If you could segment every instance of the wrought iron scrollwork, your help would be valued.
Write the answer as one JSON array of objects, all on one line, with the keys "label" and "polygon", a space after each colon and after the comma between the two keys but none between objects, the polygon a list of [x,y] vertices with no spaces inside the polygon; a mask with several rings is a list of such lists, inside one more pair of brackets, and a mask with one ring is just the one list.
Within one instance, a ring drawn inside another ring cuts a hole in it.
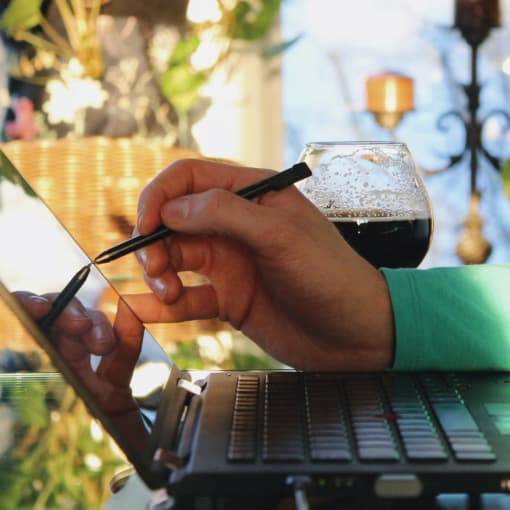
[{"label": "wrought iron scrollwork", "polygon": [[501,159],[493,154],[484,146],[482,138],[483,129],[489,120],[497,116],[502,117],[504,122],[503,131],[510,129],[510,114],[504,110],[498,109],[492,110],[479,121],[478,115],[479,101],[481,88],[478,84],[477,73],[477,59],[479,46],[489,34],[489,30],[484,29],[483,33],[476,31],[460,32],[471,48],[471,80],[468,85],[462,86],[468,101],[467,110],[463,112],[452,110],[442,114],[438,119],[436,125],[437,129],[444,132],[452,128],[447,122],[448,118],[460,121],[465,133],[465,139],[464,146],[460,152],[449,156],[443,156],[448,159],[445,167],[435,170],[424,170],[424,174],[431,175],[438,174],[456,167],[463,160],[469,158],[471,183],[470,188],[470,203],[469,212],[465,220],[456,251],[460,259],[467,264],[484,263],[491,254],[491,246],[485,238],[482,230],[484,222],[479,212],[480,193],[477,187],[477,174],[479,167],[479,156],[483,156],[498,172],[501,168]]}]

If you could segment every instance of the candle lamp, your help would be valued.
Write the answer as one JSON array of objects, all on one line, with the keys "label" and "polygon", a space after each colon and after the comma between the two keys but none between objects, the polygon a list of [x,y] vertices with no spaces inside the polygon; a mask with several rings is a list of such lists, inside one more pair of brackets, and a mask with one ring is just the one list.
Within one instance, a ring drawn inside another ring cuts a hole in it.
[{"label": "candle lamp", "polygon": [[499,4],[499,0],[456,0],[455,5],[455,10],[454,27],[460,31],[464,39],[471,44],[480,44],[486,39],[492,29],[501,25],[501,13]]},{"label": "candle lamp", "polygon": [[366,81],[366,96],[367,110],[372,114],[379,125],[385,129],[390,130],[394,130],[401,121],[404,115],[408,112],[414,110],[413,80],[409,77],[399,73],[389,72],[385,72],[380,74],[369,76]]}]

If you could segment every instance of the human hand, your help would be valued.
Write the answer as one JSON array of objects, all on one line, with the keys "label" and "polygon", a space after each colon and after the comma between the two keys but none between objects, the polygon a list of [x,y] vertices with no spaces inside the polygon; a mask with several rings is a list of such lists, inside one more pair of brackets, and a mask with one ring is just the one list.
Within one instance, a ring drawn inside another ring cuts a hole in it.
[{"label": "human hand", "polygon": [[[182,160],[171,165],[146,186],[140,197],[136,234],[149,234],[162,223],[180,233],[138,251],[137,256],[143,267],[145,280],[154,293],[128,296],[129,303],[144,322],[168,322],[215,318],[228,321],[276,358],[294,367],[309,370],[373,370],[390,367],[393,356],[393,326],[391,305],[385,280],[381,273],[353,251],[323,215],[293,187],[249,201],[231,193],[269,176],[268,170],[231,166],[210,161]],[[200,286],[183,287],[178,275],[179,271],[193,271],[207,277],[208,282]]]},{"label": "human hand", "polygon": [[[105,412],[111,415],[124,415],[138,409],[132,397],[130,386],[131,379],[141,346],[143,333],[143,326],[126,304],[119,301],[113,325],[102,311],[87,308],[75,297],[61,313],[47,334],[66,363],[92,394]],[[57,294],[53,293],[39,295],[26,291],[18,291],[13,294],[19,302],[36,321],[43,317],[48,313]],[[93,370],[91,363],[91,355],[101,356],[98,366]]]}]

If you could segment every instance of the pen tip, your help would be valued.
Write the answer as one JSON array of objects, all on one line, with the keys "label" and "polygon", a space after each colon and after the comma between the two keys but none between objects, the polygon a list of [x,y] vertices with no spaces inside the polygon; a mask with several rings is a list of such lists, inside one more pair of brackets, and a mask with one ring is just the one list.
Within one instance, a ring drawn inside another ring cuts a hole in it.
[{"label": "pen tip", "polygon": [[92,264],[90,263],[86,265],[80,270],[78,272],[79,275],[84,276],[88,275],[91,269]]}]

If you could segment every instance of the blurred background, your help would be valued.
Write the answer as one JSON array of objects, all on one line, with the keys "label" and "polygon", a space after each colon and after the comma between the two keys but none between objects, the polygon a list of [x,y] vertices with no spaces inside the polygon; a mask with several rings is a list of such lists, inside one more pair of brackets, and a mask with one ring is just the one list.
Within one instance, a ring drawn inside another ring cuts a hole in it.
[{"label": "blurred background", "polygon": [[[380,0],[146,0],[142,2],[123,0],[0,0],[0,118],[1,148],[91,256],[130,235],[135,219],[138,194],[148,180],[174,160],[188,156],[210,158],[276,169],[293,165],[306,142],[344,140],[394,140],[408,143],[430,194],[435,218],[434,237],[422,267],[508,262],[510,254],[510,116],[510,0],[386,0],[382,6]],[[108,479],[123,462],[118,451],[71,393],[52,380],[38,378],[37,374],[52,372],[43,355],[4,306],[0,305],[0,426],[0,508],[96,508],[109,495]],[[153,333],[182,368],[263,368],[279,366],[236,331],[214,320],[155,327]],[[125,260],[107,274],[121,292],[134,292],[144,287],[135,260]],[[475,236],[484,248],[473,257],[461,256],[457,245],[471,218]],[[7,376],[23,372],[31,377],[23,391]],[[185,274],[189,282],[200,281],[197,275]],[[74,448],[64,447],[72,436]],[[19,391],[33,395],[29,401]]]}]

